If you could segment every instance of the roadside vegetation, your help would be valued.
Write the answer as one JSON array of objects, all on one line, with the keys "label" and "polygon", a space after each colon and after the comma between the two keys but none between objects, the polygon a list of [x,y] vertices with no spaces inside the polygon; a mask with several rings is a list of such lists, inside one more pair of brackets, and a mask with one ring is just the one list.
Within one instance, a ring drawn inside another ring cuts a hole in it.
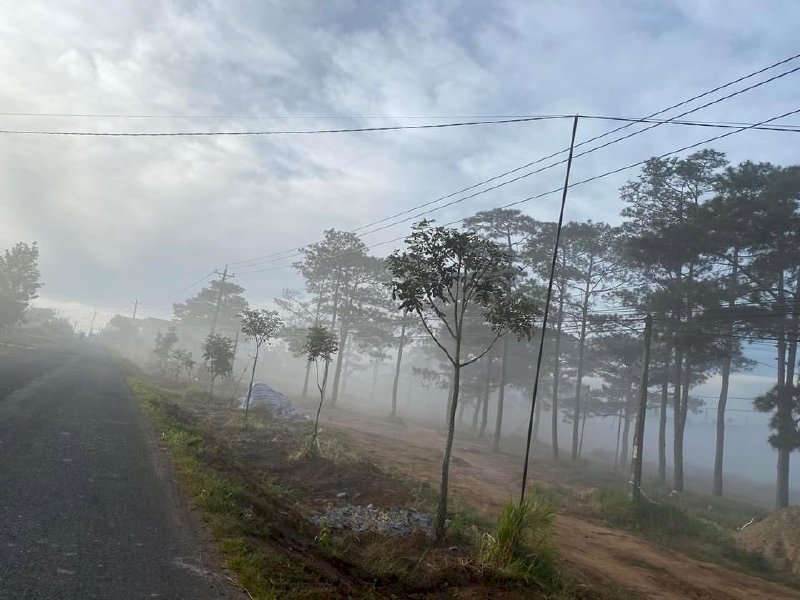
[{"label": "roadside vegetation", "polygon": [[535,492],[523,506],[510,502],[495,524],[457,505],[449,512],[448,529],[442,544],[434,542],[431,529],[397,537],[373,531],[346,531],[312,518],[333,508],[353,504],[435,513],[439,498],[429,486],[384,471],[367,455],[349,446],[346,436],[322,430],[316,454],[302,453],[313,427],[311,421],[278,422],[254,407],[247,429],[240,411],[231,409],[227,400],[185,387],[180,390],[158,387],[140,375],[128,382],[173,458],[178,473],[217,540],[224,561],[253,598],[316,598],[453,597],[472,589],[482,597],[525,598],[624,598],[616,592],[600,593],[572,586],[560,576],[557,558],[550,539],[553,508],[544,497]]}]

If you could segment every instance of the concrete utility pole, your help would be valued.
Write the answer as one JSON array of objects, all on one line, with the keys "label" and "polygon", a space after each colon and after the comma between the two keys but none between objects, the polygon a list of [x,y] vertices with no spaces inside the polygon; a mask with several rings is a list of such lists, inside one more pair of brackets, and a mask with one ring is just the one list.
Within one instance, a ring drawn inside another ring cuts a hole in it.
[{"label": "concrete utility pole", "polygon": [[634,502],[639,502],[641,497],[641,489],[643,454],[643,440],[645,425],[645,418],[649,380],[649,367],[653,320],[652,315],[648,314],[645,320],[644,346],[640,387],[640,397],[639,408],[636,419],[633,444],[630,489],[631,496]]},{"label": "concrete utility pole", "polygon": [[136,299],[133,311],[132,319],[135,320],[136,318],[137,311],[138,307],[138,299]]},{"label": "concrete utility pole", "polygon": [[211,334],[215,333],[221,305],[224,297],[224,286],[227,279],[235,276],[232,275],[228,276],[228,265],[226,264],[222,273],[216,272],[221,275],[221,279],[220,286],[217,298],[215,312],[213,322],[212,321]]},{"label": "concrete utility pole", "polygon": [[93,331],[96,315],[97,314],[94,310],[91,322],[90,329],[88,336],[91,337],[93,333]]}]

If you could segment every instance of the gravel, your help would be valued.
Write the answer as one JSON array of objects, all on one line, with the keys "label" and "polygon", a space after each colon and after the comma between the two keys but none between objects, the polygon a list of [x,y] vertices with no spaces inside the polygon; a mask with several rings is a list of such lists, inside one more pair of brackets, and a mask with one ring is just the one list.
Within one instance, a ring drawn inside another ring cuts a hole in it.
[{"label": "gravel", "polygon": [[318,525],[325,523],[333,529],[357,532],[376,532],[394,536],[406,536],[421,530],[431,535],[433,519],[429,513],[413,509],[386,510],[377,508],[370,504],[366,506],[350,505],[332,508],[326,512],[312,516],[311,520]]}]

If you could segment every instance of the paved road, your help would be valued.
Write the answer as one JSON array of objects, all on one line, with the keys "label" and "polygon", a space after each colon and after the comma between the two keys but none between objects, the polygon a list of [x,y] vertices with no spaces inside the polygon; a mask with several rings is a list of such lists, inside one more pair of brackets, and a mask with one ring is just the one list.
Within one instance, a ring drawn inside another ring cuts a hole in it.
[{"label": "paved road", "polygon": [[182,507],[163,457],[159,458],[149,428],[114,361],[100,349],[86,343],[68,348],[26,351],[0,357],[0,600],[174,599],[205,600],[242,597],[215,571],[186,509]]}]

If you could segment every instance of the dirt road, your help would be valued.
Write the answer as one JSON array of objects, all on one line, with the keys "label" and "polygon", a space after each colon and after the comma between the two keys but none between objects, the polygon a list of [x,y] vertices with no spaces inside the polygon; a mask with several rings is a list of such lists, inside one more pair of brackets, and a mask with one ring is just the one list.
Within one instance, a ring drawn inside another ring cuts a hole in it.
[{"label": "dirt road", "polygon": [[[661,548],[630,534],[568,515],[558,515],[555,524],[555,541],[566,569],[577,579],[595,587],[621,586],[647,599],[767,600],[800,599],[800,592],[720,566],[695,560],[667,549]],[[404,475],[434,484],[438,484],[443,438],[439,431],[422,429],[410,435],[409,428],[376,419],[364,419],[342,409],[327,413],[328,424],[346,432],[353,441],[369,450],[381,464]],[[519,457],[482,451],[478,445],[456,441],[450,483],[451,494],[460,502],[488,516],[497,514],[501,506],[518,493],[520,461]]]}]

